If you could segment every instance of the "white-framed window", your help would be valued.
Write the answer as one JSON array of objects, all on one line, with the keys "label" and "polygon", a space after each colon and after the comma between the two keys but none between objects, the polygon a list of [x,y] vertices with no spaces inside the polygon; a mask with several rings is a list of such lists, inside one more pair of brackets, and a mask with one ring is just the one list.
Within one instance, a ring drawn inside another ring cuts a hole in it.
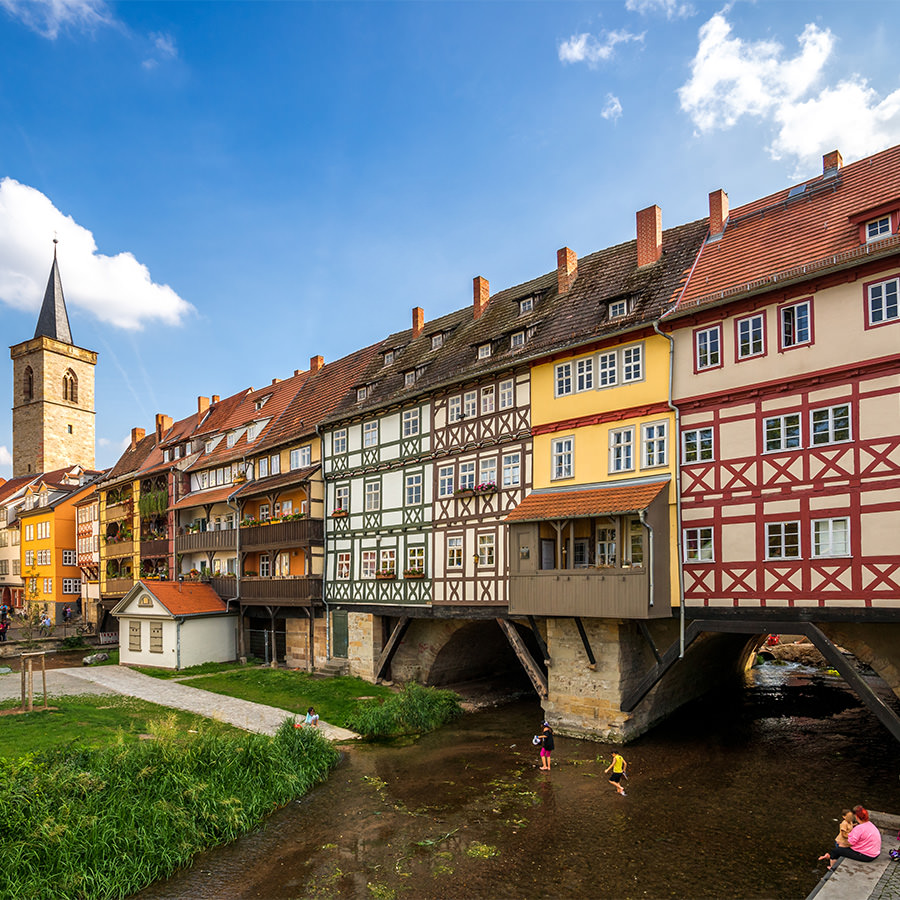
[{"label": "white-framed window", "polygon": [[519,451],[514,453],[504,454],[502,458],[502,483],[503,487],[510,487],[519,486],[521,482],[521,455]]},{"label": "white-framed window", "polygon": [[870,325],[876,325],[900,319],[900,306],[898,306],[898,294],[900,294],[900,278],[893,278],[882,282],[868,285],[867,289],[868,301],[868,321]]},{"label": "white-framed window", "polygon": [[697,371],[718,367],[722,364],[721,353],[721,324],[711,327],[694,331],[695,367]]},{"label": "white-framed window", "polygon": [[497,457],[488,457],[480,459],[479,482],[482,484],[497,484]]},{"label": "white-framed window", "polygon": [[485,415],[493,413],[495,410],[495,390],[494,386],[486,386],[481,388],[481,414]]},{"label": "white-framed window", "polygon": [[667,465],[667,422],[662,422],[642,424],[642,468],[651,468]]},{"label": "white-framed window", "polygon": [[379,567],[379,571],[387,573],[396,573],[396,548],[384,548],[380,550]]},{"label": "white-framed window", "polygon": [[420,505],[422,501],[422,487],[423,477],[421,473],[415,473],[411,474],[407,474],[405,478],[405,503],[407,506]]},{"label": "white-framed window", "polygon": [[290,454],[290,468],[293,470],[311,465],[311,445],[305,445],[305,446],[292,450]]},{"label": "white-framed window", "polygon": [[555,367],[555,394],[557,397],[569,395],[573,392],[572,363],[570,362],[559,363]]},{"label": "white-framed window", "polygon": [[231,448],[235,445],[237,438],[237,432],[229,432],[226,438],[226,444],[227,448]]},{"label": "white-framed window", "polygon": [[447,568],[462,568],[463,564],[463,539],[461,536],[447,537]]},{"label": "white-framed window", "polygon": [[812,343],[812,309],[810,300],[781,307],[779,311],[779,340],[781,349],[787,349]]},{"label": "white-framed window", "polygon": [[367,396],[367,386],[362,386],[357,388],[356,395],[357,403],[365,400]]},{"label": "white-framed window", "polygon": [[817,558],[830,557],[845,557],[850,556],[849,518],[845,517],[812,520],[812,555]]},{"label": "white-framed window", "polygon": [[350,499],[350,488],[349,483],[335,486],[335,493],[334,510],[344,510],[349,511]]},{"label": "white-framed window", "polygon": [[821,445],[848,441],[852,438],[851,427],[850,408],[849,404],[843,404],[811,411],[810,433],[812,445]]},{"label": "white-framed window", "polygon": [[479,567],[492,567],[495,563],[495,535],[491,533],[478,535],[478,563]]},{"label": "white-framed window", "polygon": [[756,314],[740,319],[736,322],[737,338],[737,358],[742,359],[765,354],[765,316],[761,314]]},{"label": "white-framed window", "polygon": [[383,357],[383,364],[385,367],[393,364],[395,357],[395,351],[390,350],[384,352]]},{"label": "white-framed window", "polygon": [[53,578],[43,578],[43,594],[53,594]]},{"label": "white-framed window", "polygon": [[409,387],[414,386],[416,379],[416,375],[415,370],[411,370],[404,373],[404,386]]},{"label": "white-framed window", "polygon": [[473,390],[465,393],[463,399],[463,416],[468,419],[475,417],[477,414],[477,392]]},{"label": "white-framed window", "polygon": [[36,535],[38,539],[50,539],[50,522],[48,521],[37,523],[37,533]]},{"label": "white-framed window", "polygon": [[643,380],[643,345],[639,344],[631,347],[622,348],[622,379],[623,383],[628,383]]},{"label": "white-framed window", "polygon": [[551,480],[571,478],[574,473],[574,436],[553,439],[551,446]]},{"label": "white-framed window", "polygon": [[512,378],[499,383],[499,407],[501,410],[513,407],[514,403],[514,382]]},{"label": "white-framed window", "polygon": [[63,578],[63,594],[80,594],[81,590],[81,582],[80,578]]},{"label": "white-framed window", "polygon": [[520,330],[511,334],[510,339],[510,349],[516,349],[524,346],[526,339],[525,332]]},{"label": "white-framed window", "polygon": [[418,435],[420,430],[420,409],[403,410],[402,419],[402,433],[403,437],[410,437]]},{"label": "white-framed window", "polygon": [[627,300],[618,300],[610,302],[608,309],[608,314],[610,319],[618,318],[626,315],[628,308],[628,304]]},{"label": "white-framed window", "polygon": [[795,521],[791,522],[766,523],[766,559],[772,560],[785,559],[795,559],[800,557],[800,522]]},{"label": "white-framed window", "polygon": [[475,484],[475,461],[459,463],[459,490],[470,490],[474,488]]},{"label": "white-framed window", "polygon": [[260,521],[267,521],[270,517],[270,505],[267,503],[260,503],[259,508],[259,517]]},{"label": "white-framed window", "polygon": [[25,550],[24,554],[25,562],[26,567],[32,567],[34,564],[34,550]]},{"label": "white-framed window", "polygon": [[635,465],[634,456],[634,426],[618,429],[611,429],[609,433],[609,472],[614,473],[634,470]]},{"label": "white-framed window", "polygon": [[461,420],[462,416],[462,402],[461,397],[457,395],[449,398],[447,406],[448,412],[448,423],[452,424]]},{"label": "white-framed window", "polygon": [[347,429],[339,429],[334,431],[333,436],[333,454],[345,454],[347,451]]},{"label": "white-framed window", "polygon": [[764,419],[764,428],[765,448],[766,452],[774,452],[801,448],[801,426],[799,414],[789,414],[781,416]]},{"label": "white-framed window", "polygon": [[683,431],[682,437],[682,461],[686,464],[714,460],[713,428],[709,427]]},{"label": "white-framed window", "polygon": [[406,569],[411,570],[424,572],[425,566],[425,546],[417,545],[407,547],[406,560]]},{"label": "white-framed window", "polygon": [[274,455],[270,457],[270,461],[269,470],[271,475],[280,474],[280,455]]},{"label": "white-framed window", "polygon": [[593,390],[594,384],[594,362],[593,357],[587,357],[576,361],[575,367],[576,371],[576,391],[579,392]]},{"label": "white-framed window", "polygon": [[368,448],[378,445],[379,424],[377,420],[364,423],[363,428],[363,446]]},{"label": "white-framed window", "polygon": [[492,347],[490,343],[485,343],[478,346],[477,351],[477,358],[482,359],[487,358],[491,356]]},{"label": "white-framed window", "polygon": [[448,497],[453,495],[454,487],[454,466],[443,466],[438,469],[438,497]]},{"label": "white-framed window", "polygon": [[529,312],[533,310],[534,306],[534,297],[528,297],[519,301],[519,316]]},{"label": "white-framed window", "polygon": [[890,216],[888,215],[870,221],[866,223],[866,239],[867,243],[879,240],[890,236],[891,230]]},{"label": "white-framed window", "polygon": [[363,550],[361,553],[361,578],[366,579],[374,579],[377,569],[377,550]]},{"label": "white-framed window", "polygon": [[34,539],[34,525],[30,524],[25,526],[24,533],[25,531],[25,540],[30,541]]},{"label": "white-framed window", "polygon": [[613,527],[598,528],[597,533],[596,556],[596,564],[602,566],[615,566],[617,561],[617,530]]},{"label": "white-framed window", "polygon": [[431,336],[431,350],[436,350],[441,348],[443,344],[443,333],[438,333]]},{"label": "white-framed window", "polygon": [[336,570],[336,576],[338,580],[349,580],[351,572],[351,553],[348,551],[341,551],[337,553]]},{"label": "white-framed window", "polygon": [[77,566],[77,555],[75,550],[63,550],[62,556],[63,558],[63,566]]},{"label": "white-framed window", "polygon": [[714,560],[713,528],[709,526],[683,529],[684,562],[710,562]]},{"label": "white-framed window", "polygon": [[366,511],[379,511],[381,504],[381,485],[379,481],[370,481],[365,483],[365,505],[364,507]]}]

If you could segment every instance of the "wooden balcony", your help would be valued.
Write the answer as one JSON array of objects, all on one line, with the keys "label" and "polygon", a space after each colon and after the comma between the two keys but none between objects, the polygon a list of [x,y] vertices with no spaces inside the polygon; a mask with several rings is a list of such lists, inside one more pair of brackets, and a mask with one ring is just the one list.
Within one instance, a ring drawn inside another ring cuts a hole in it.
[{"label": "wooden balcony", "polygon": [[134,585],[134,579],[130,578],[107,578],[105,584],[105,594],[112,595],[125,595]]},{"label": "wooden balcony", "polygon": [[198,551],[235,550],[237,538],[235,529],[224,529],[226,530],[198,532],[177,536],[175,540],[175,553],[182,553]]},{"label": "wooden balcony", "polygon": [[324,522],[320,519],[305,518],[274,523],[241,527],[241,550],[252,551],[267,549],[280,549],[324,543]]},{"label": "wooden balcony", "polygon": [[159,539],[142,539],[140,545],[140,553],[142,558],[147,557],[159,557],[168,555],[169,541],[165,538]]},{"label": "wooden balcony", "polygon": [[112,558],[131,557],[134,553],[134,541],[120,541],[122,542],[112,543],[107,542],[105,546],[105,554],[106,558]]},{"label": "wooden balcony", "polygon": [[[240,599],[243,604],[263,603],[267,605],[290,606],[310,606],[322,600],[322,578],[315,576],[299,576],[297,577],[241,577],[240,582]],[[231,581],[232,592],[235,579],[216,579],[220,581]]]},{"label": "wooden balcony", "polygon": [[127,501],[110,505],[105,506],[105,521],[109,522],[126,517],[130,518],[133,514],[133,501]]}]

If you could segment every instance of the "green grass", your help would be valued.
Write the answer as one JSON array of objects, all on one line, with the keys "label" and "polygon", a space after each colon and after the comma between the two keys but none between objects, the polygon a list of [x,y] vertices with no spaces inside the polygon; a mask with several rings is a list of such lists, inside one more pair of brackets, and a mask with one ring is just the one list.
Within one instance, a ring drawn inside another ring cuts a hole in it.
[{"label": "green grass", "polygon": [[[239,662],[209,662],[185,668],[180,670],[166,669],[143,666],[132,666],[135,670],[152,677],[166,680],[179,679],[200,675],[213,674],[244,668]],[[251,656],[247,661],[247,667],[256,667],[262,665],[262,661]]]},{"label": "green grass", "polygon": [[[91,746],[104,747],[121,742],[138,742],[140,734],[147,734],[160,721],[170,721],[182,732],[203,729],[211,733],[243,733],[226,725],[184,712],[176,712],[139,699],[112,695],[78,695],[69,697],[49,698],[48,703],[55,710],[0,716],[0,757],[17,757],[29,752],[43,752],[77,743]],[[20,701],[5,701],[0,704],[0,709],[18,708]]]},{"label": "green grass", "polygon": [[268,814],[325,779],[338,759],[338,752],[313,729],[294,729],[288,720],[274,738],[254,734],[224,735],[203,729],[198,735],[181,733],[172,717],[152,724],[150,740],[131,742],[123,739],[100,749],[72,747],[0,761],[0,820],[5,826],[0,848],[0,896],[48,900],[97,900],[126,896],[190,863],[196,852],[231,841],[255,827]]},{"label": "green grass", "polygon": [[307,673],[260,667],[260,668],[234,670],[204,677],[188,682],[192,687],[268,705],[292,712],[305,714],[309,706],[313,706],[324,721],[345,728],[361,696],[383,699],[394,695],[388,687],[371,684],[360,679],[345,676],[329,677],[314,676]]},{"label": "green grass", "polygon": [[361,703],[349,717],[347,727],[370,739],[379,739],[433,731],[460,716],[462,712],[458,695],[451,691],[420,686],[414,682],[405,685],[399,693],[393,694],[383,701],[373,700]]}]

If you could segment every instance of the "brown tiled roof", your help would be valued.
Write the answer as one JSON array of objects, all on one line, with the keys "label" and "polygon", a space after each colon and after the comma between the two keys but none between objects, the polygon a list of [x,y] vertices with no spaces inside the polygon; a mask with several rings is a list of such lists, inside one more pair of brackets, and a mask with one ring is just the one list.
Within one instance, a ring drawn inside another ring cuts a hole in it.
[{"label": "brown tiled roof", "polygon": [[35,480],[37,476],[29,475],[11,479],[0,485],[0,503],[24,488],[30,483]]},{"label": "brown tiled roof", "polygon": [[208,504],[212,504],[224,501],[232,494],[236,493],[240,487],[233,485],[193,492],[177,500],[170,508],[176,510],[196,507]]},{"label": "brown tiled roof", "polygon": [[668,486],[669,480],[638,484],[624,485],[612,484],[604,487],[565,491],[548,491],[534,492],[528,496],[506,517],[506,521],[535,521],[589,517],[618,514],[635,513],[647,508],[660,492]]},{"label": "brown tiled roof", "polygon": [[900,149],[900,145],[845,166],[832,176],[823,175],[784,190],[731,210],[722,237],[705,242],[693,273],[673,316],[772,284],[782,285],[792,280],[809,278],[830,268],[849,264],[872,255],[900,251],[900,236],[866,245],[860,242],[857,216],[892,201],[895,208],[900,206]]},{"label": "brown tiled roof", "polygon": [[319,463],[307,467],[248,482],[238,490],[238,495],[242,500],[251,497],[264,494],[270,491],[297,484],[305,481],[320,468]]},{"label": "brown tiled roof", "polygon": [[200,582],[176,582],[168,581],[150,582],[140,581],[143,588],[153,595],[172,615],[185,616],[215,613],[223,613],[227,611],[226,605],[219,597],[210,585]]}]

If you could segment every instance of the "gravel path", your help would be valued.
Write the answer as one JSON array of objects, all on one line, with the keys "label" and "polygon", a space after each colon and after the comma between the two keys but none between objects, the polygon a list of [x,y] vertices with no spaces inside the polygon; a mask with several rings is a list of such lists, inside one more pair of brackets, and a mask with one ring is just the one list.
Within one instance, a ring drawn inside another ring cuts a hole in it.
[{"label": "gravel path", "polygon": [[[297,714],[269,706],[206,691],[173,681],[154,678],[122,666],[102,666],[94,668],[66,668],[47,671],[48,693],[54,696],[85,694],[120,694],[131,696],[164,706],[187,711],[230,724],[248,731],[273,735],[285,718]],[[18,699],[21,695],[21,677],[17,672],[0,676],[0,699]],[[354,732],[320,721],[319,727],[324,736],[332,740],[345,740],[359,737]],[[41,673],[35,672],[35,699],[41,698]]]}]

